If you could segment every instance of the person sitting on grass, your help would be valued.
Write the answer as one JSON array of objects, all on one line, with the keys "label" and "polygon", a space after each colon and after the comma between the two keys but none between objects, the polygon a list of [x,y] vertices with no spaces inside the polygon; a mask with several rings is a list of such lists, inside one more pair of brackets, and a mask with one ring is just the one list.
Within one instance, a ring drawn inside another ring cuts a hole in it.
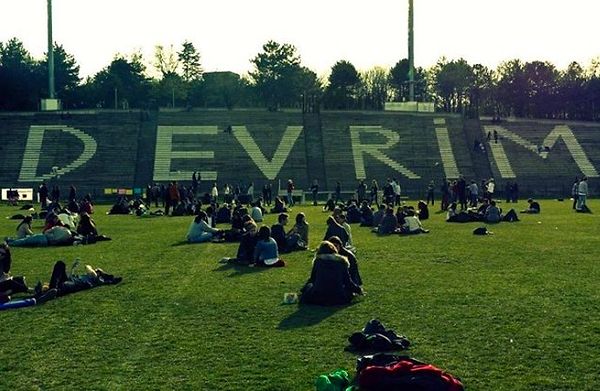
[{"label": "person sitting on grass", "polygon": [[84,198],[80,206],[80,212],[83,213],[93,214],[94,208],[93,209],[93,204],[91,198],[91,194],[88,193]]},{"label": "person sitting on grass", "polygon": [[308,249],[309,237],[309,225],[306,221],[306,218],[304,213],[301,212],[296,215],[295,224],[290,231],[286,234],[286,248],[290,251],[302,251]]},{"label": "person sitting on grass", "polygon": [[398,225],[399,226],[401,226],[405,224],[405,219],[408,214],[408,211],[413,210],[415,209],[411,209],[412,207],[405,205],[403,206],[398,206],[398,207],[395,214]]},{"label": "person sitting on grass", "polygon": [[417,215],[420,221],[421,220],[425,220],[429,218],[429,214],[428,205],[422,200],[418,202],[417,207]]},{"label": "person sitting on grass", "polygon": [[324,241],[325,240],[333,236],[336,236],[340,238],[345,248],[348,244],[348,239],[349,237],[347,232],[343,226],[342,226],[333,215],[328,217],[326,223],[328,227],[324,237]]},{"label": "person sitting on grass", "polygon": [[270,227],[270,232],[273,238],[276,242],[278,247],[279,252],[283,253],[287,252],[287,244],[285,228],[288,222],[289,216],[287,213],[280,213],[278,216],[278,222]]},{"label": "person sitting on grass", "polygon": [[72,213],[80,213],[81,206],[80,205],[75,199],[71,199],[68,203],[65,209]]},{"label": "person sitting on grass", "polygon": [[389,206],[386,210],[383,218],[380,224],[375,231],[380,235],[387,235],[400,232],[398,230],[398,222],[396,217],[394,214],[393,206]]},{"label": "person sitting on grass", "polygon": [[250,216],[246,214],[242,218],[244,225],[240,239],[240,243],[238,247],[236,257],[234,258],[223,258],[229,263],[233,263],[243,265],[248,265],[253,263],[254,261],[253,257],[255,248],[257,241],[257,226]]},{"label": "person sitting on grass", "polygon": [[26,216],[19,224],[16,229],[17,233],[15,238],[20,239],[33,235],[33,232],[31,226],[32,220],[32,216]]},{"label": "person sitting on grass", "polygon": [[372,227],[373,225],[373,215],[374,217],[373,211],[371,207],[367,201],[363,201],[363,202],[360,209],[361,213],[360,227],[361,226]]},{"label": "person sitting on grass", "polygon": [[521,213],[538,214],[541,212],[540,204],[536,201],[532,200],[534,199],[529,198],[527,201],[529,205],[530,206],[526,209],[521,211]]},{"label": "person sitting on grass", "polygon": [[252,217],[254,221],[258,223],[263,221],[263,212],[261,207],[259,206],[261,205],[260,201],[255,201],[257,202],[252,203],[252,207],[250,212],[250,216]]},{"label": "person sitting on grass", "polygon": [[405,223],[401,227],[401,234],[412,234],[429,233],[429,230],[424,229],[420,221],[416,215],[415,216],[414,210],[408,210],[405,219]]},{"label": "person sitting on grass", "polygon": [[94,221],[87,213],[80,214],[80,220],[77,227],[77,234],[83,237],[83,241],[87,244],[94,243],[98,241],[102,241],[111,240],[111,238],[104,235],[98,234],[96,225]]},{"label": "person sitting on grass", "polygon": [[187,239],[189,243],[199,243],[211,241],[211,240],[221,233],[221,230],[212,227],[208,224],[207,219],[207,214],[203,211],[199,211],[198,214],[190,225],[187,235]]},{"label": "person sitting on grass", "polygon": [[323,207],[323,212],[331,212],[335,209],[336,205],[336,204],[333,198],[329,198],[326,203]]},{"label": "person sitting on grass", "polygon": [[335,245],[337,251],[339,255],[346,257],[349,263],[349,271],[351,279],[356,285],[361,286],[363,282],[359,273],[357,259],[354,253],[344,247],[339,237],[334,236],[329,238],[329,242]]},{"label": "person sitting on grass", "polygon": [[330,305],[341,305],[350,303],[355,296],[363,293],[361,287],[355,284],[350,277],[348,259],[337,252],[335,245],[327,241],[323,241],[320,245],[315,256],[310,277],[304,286],[301,290],[300,302],[305,304]]},{"label": "person sitting on grass", "polygon": [[119,196],[119,197],[116,202],[111,208],[108,214],[129,214],[130,212],[129,203],[126,197],[124,196]]},{"label": "person sitting on grass", "polygon": [[346,215],[346,220],[349,224],[353,224],[360,223],[361,221],[362,215],[360,210],[357,205],[354,201],[352,201],[347,208]]},{"label": "person sitting on grass", "polygon": [[218,224],[225,223],[231,223],[232,215],[232,213],[230,205],[226,203],[223,203],[220,207],[217,212],[217,219],[216,223]]},{"label": "person sitting on grass", "polygon": [[0,304],[10,301],[10,295],[18,293],[25,293],[29,291],[25,281],[25,277],[19,276],[11,277],[10,272],[12,263],[12,259],[10,249],[6,243],[2,243],[0,246]]},{"label": "person sitting on grass", "polygon": [[457,202],[452,202],[449,206],[447,212],[446,222],[450,222],[463,223],[473,221],[477,221],[472,218],[470,214],[464,211],[457,211]]},{"label": "person sitting on grass", "polygon": [[351,227],[349,223],[347,221],[346,215],[342,213],[336,216],[336,219],[340,225],[344,228],[347,233],[348,237],[346,246],[344,246],[352,251],[356,251],[356,249],[353,244],[352,237]]},{"label": "person sitting on grass", "polygon": [[44,232],[56,226],[61,226],[61,227],[65,226],[60,219],[57,213],[49,213],[46,217],[45,221],[45,225],[42,231],[43,232]]},{"label": "person sitting on grass", "polygon": [[259,230],[258,235],[258,239],[255,246],[254,251],[253,259],[256,266],[273,267],[281,267],[285,266],[285,262],[279,258],[278,246],[275,240],[271,236],[271,230],[266,226],[262,226]]},{"label": "person sitting on grass", "polygon": [[274,208],[272,208],[270,212],[273,213],[284,213],[288,211],[286,207],[285,208],[285,204],[280,197],[275,197],[275,204]]},{"label": "person sitting on grass", "polygon": [[382,203],[381,202],[378,206],[378,210],[373,214],[372,222],[372,226],[374,227],[378,227],[383,219],[387,208],[386,204]]},{"label": "person sitting on grass", "polygon": [[488,223],[492,223],[492,224],[500,222],[502,218],[501,211],[496,205],[496,201],[495,200],[491,200],[489,205],[485,211],[484,216],[484,221]]}]

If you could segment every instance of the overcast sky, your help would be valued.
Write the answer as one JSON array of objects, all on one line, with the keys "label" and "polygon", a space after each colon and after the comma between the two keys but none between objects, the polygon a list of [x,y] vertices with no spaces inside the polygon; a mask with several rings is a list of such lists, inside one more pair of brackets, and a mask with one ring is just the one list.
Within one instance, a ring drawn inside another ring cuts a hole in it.
[{"label": "overcast sky", "polygon": [[[54,39],[76,58],[83,76],[92,75],[110,63],[116,52],[128,54],[139,49],[150,63],[156,45],[175,46],[177,51],[184,40],[190,40],[199,51],[204,71],[227,70],[244,73],[251,69],[250,59],[256,55],[267,40],[296,45],[304,65],[323,76],[337,60],[349,60],[361,71],[376,65],[389,67],[407,56],[407,0],[212,0],[208,1],[196,0],[53,0]],[[587,67],[592,58],[600,56],[600,0],[415,0],[415,62],[417,66],[430,67],[443,55],[452,60],[462,57],[472,64],[481,63],[495,68],[503,60],[519,58],[525,61],[549,60],[562,70],[573,60]],[[46,0],[0,0],[0,41],[5,42],[12,37],[20,38],[35,58],[41,58],[46,50]]]}]

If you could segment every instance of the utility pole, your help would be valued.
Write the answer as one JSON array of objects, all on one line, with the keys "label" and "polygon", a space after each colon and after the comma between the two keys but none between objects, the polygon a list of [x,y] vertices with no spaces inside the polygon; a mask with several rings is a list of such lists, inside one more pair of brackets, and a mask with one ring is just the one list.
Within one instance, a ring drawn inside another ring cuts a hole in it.
[{"label": "utility pole", "polygon": [[52,0],[47,0],[47,24],[48,32],[47,36],[48,42],[48,81],[49,95],[49,99],[55,99],[54,67],[53,41],[52,34]]},{"label": "utility pole", "polygon": [[408,54],[409,68],[408,72],[409,84],[409,101],[415,101],[414,90],[414,36],[413,21],[414,17],[413,12],[413,0],[409,0],[408,30]]}]

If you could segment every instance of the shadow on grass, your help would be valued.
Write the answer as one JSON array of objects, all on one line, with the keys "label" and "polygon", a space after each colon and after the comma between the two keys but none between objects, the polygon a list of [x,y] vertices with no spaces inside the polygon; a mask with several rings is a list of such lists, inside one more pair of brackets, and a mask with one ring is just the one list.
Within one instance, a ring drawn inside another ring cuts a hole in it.
[{"label": "shadow on grass", "polygon": [[183,240],[172,244],[172,247],[182,246],[187,245],[198,244],[196,243],[191,243],[186,240]]},{"label": "shadow on grass", "polygon": [[230,263],[220,265],[220,266],[212,271],[232,271],[227,277],[237,277],[242,276],[248,274],[253,274],[259,272],[265,271],[271,269],[266,267],[250,267],[245,265],[241,265]]},{"label": "shadow on grass", "polygon": [[349,303],[351,304],[336,306],[324,306],[303,304],[299,304],[296,312],[293,313],[281,321],[277,328],[281,330],[287,330],[313,326],[339,311],[354,305],[356,303]]}]

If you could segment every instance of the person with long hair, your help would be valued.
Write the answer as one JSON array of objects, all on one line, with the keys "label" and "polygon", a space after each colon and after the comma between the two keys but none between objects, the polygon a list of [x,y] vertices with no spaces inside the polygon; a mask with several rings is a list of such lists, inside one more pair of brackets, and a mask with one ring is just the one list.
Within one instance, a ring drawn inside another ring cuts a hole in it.
[{"label": "person with long hair", "polygon": [[350,276],[348,259],[338,253],[335,245],[328,241],[322,241],[313,260],[313,265],[310,277],[304,286],[301,290],[300,302],[308,304],[329,305],[338,305],[347,304],[351,302],[355,295],[362,294],[363,292],[360,286],[356,285],[352,280]]},{"label": "person with long hair", "polygon": [[288,231],[287,237],[288,247],[290,251],[297,250],[305,250],[308,248],[309,240],[309,225],[307,221],[304,213],[301,212],[296,215],[295,220],[295,224],[289,232]]},{"label": "person with long hair", "polygon": [[17,233],[15,238],[20,239],[33,235],[33,232],[31,226],[32,221],[32,217],[31,216],[27,216],[23,218],[23,219],[19,224],[16,229]]},{"label": "person with long hair", "polygon": [[273,267],[281,267],[285,266],[285,262],[279,258],[278,246],[275,240],[271,236],[271,232],[270,228],[266,226],[262,226],[259,230],[258,235],[258,239],[255,246],[253,259],[256,266]]},{"label": "person with long hair", "polygon": [[208,217],[205,211],[199,211],[197,215],[192,222],[188,230],[187,237],[188,242],[193,243],[198,243],[210,241],[219,233],[221,232],[220,230],[212,227],[208,224]]}]

